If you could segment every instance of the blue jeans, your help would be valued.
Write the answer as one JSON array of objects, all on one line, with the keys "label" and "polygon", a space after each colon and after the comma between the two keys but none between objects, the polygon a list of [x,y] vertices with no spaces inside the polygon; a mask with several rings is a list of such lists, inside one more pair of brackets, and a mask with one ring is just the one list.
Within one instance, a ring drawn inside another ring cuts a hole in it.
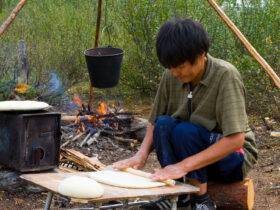
[{"label": "blue jeans", "polygon": [[[169,116],[160,116],[156,119],[153,137],[153,146],[156,152],[159,161],[162,167],[180,162],[181,161],[188,157],[198,153],[204,150],[222,138],[222,135],[218,133],[214,133],[209,131],[204,127],[187,122],[179,120]],[[240,152],[235,152],[231,154],[211,165],[188,173],[186,177],[200,181],[202,183],[206,183],[209,179],[212,180],[226,182],[231,182],[238,181],[243,179],[242,166],[244,159],[244,154]]]}]

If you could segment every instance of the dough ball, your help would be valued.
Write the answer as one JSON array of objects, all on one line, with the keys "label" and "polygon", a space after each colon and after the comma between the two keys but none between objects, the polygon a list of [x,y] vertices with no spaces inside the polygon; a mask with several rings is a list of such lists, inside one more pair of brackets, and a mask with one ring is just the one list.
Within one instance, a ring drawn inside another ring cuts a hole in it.
[{"label": "dough ball", "polygon": [[78,176],[71,176],[61,181],[58,187],[58,192],[63,195],[75,198],[85,198],[83,199],[90,198],[97,198],[102,196],[104,192],[104,190],[102,186],[94,180],[86,177]]}]

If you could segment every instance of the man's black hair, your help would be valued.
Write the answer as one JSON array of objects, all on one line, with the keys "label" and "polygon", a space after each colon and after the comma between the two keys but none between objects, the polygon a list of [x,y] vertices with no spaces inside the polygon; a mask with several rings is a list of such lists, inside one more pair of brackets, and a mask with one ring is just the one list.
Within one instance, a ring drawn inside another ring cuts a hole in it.
[{"label": "man's black hair", "polygon": [[206,31],[203,28],[201,24],[191,19],[187,19],[173,18],[162,25],[157,35],[156,45],[157,55],[160,63],[166,68],[176,67],[188,61],[192,64],[194,64],[198,56],[205,52],[207,54],[210,45],[208,35]]}]

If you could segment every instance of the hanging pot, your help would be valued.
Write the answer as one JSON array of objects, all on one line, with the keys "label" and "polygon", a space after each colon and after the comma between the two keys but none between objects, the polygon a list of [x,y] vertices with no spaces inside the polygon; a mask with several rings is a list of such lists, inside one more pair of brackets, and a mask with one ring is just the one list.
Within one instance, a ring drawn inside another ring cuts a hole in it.
[{"label": "hanging pot", "polygon": [[84,54],[85,54],[86,61],[89,74],[91,83],[92,86],[98,88],[109,88],[113,87],[117,85],[119,80],[120,74],[121,65],[123,56],[123,50],[119,48],[115,48],[108,46],[110,47],[102,47],[90,49],[85,50]]}]

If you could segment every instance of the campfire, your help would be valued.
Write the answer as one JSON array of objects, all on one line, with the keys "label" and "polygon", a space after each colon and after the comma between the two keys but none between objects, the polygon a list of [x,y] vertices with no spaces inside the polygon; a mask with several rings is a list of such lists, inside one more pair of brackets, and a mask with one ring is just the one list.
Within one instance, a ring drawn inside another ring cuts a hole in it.
[{"label": "campfire", "polygon": [[[119,104],[110,106],[104,101],[100,101],[94,110],[90,106],[83,102],[79,96],[74,95],[73,102],[77,106],[76,114],[71,116],[63,116],[62,121],[63,125],[61,126],[62,136],[62,148],[79,148],[83,151],[83,149],[88,148],[95,143],[96,144],[101,141],[105,141],[110,142],[111,145],[116,148],[122,146],[128,149],[132,149],[136,147],[143,138],[143,131],[146,127],[147,121],[138,117],[136,113],[125,111]],[[90,156],[94,155],[87,152]]]}]

